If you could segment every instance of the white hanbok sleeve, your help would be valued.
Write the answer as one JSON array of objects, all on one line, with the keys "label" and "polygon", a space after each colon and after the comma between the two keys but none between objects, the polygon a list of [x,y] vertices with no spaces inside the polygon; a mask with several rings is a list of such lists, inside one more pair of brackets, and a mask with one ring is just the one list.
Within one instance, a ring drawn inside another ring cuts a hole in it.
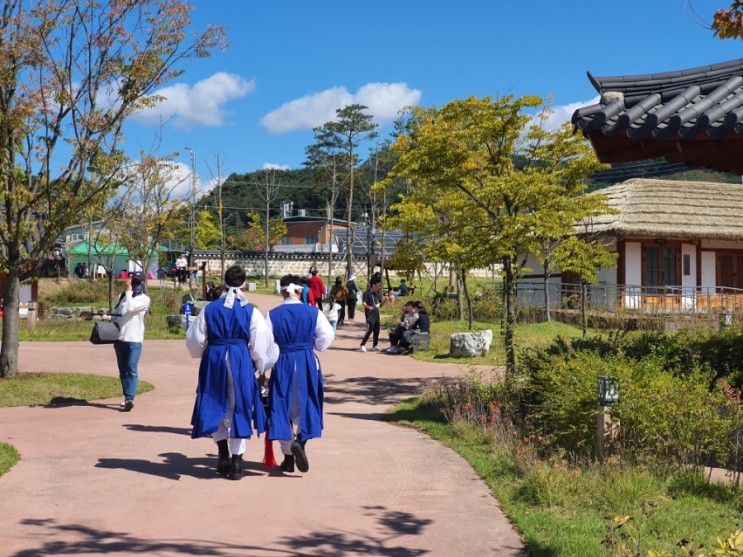
[{"label": "white hanbok sleeve", "polygon": [[315,331],[315,340],[314,345],[315,349],[322,352],[326,350],[332,343],[334,341],[335,335],[334,331],[327,318],[322,312],[318,312],[318,316]]},{"label": "white hanbok sleeve", "polygon": [[192,358],[200,358],[208,343],[207,339],[206,320],[204,316],[205,312],[202,310],[189,326],[186,337],[186,346]]},{"label": "white hanbok sleeve", "polygon": [[258,372],[263,373],[270,369],[277,361],[279,354],[279,349],[274,340],[272,330],[263,315],[254,307],[252,314],[250,325],[250,340],[249,344],[251,357]]}]

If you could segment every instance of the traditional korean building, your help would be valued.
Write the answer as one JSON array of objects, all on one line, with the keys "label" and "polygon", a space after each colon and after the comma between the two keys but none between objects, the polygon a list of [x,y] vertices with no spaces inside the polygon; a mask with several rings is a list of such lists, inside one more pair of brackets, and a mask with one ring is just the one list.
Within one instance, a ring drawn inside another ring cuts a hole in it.
[{"label": "traditional korean building", "polygon": [[[617,213],[596,218],[585,225],[585,233],[602,237],[617,254],[617,268],[602,270],[601,281],[604,286],[617,288],[617,296],[608,296],[625,308],[644,309],[661,306],[665,309],[698,311],[713,308],[743,307],[743,185],[735,184],[634,179],[601,190]],[[599,103],[578,109],[571,121],[590,141],[601,162],[616,164],[662,157],[669,163],[743,174],[743,58],[735,61],[671,72],[637,75],[600,77],[588,73],[589,80],[601,95]]]}]

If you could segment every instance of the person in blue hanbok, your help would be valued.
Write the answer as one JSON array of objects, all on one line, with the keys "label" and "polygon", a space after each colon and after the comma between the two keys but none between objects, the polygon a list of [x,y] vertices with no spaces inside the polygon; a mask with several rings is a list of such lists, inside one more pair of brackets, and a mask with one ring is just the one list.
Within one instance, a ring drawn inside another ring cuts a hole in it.
[{"label": "person in blue hanbok", "polygon": [[241,479],[243,472],[243,455],[246,449],[246,440],[251,437],[254,429],[260,434],[266,430],[266,415],[260,396],[260,389],[255,375],[256,371],[262,374],[272,367],[278,357],[278,347],[274,344],[272,333],[260,312],[249,304],[241,289],[245,279],[245,272],[240,266],[231,266],[225,273],[226,292],[218,299],[207,304],[188,330],[186,341],[191,356],[201,358],[196,399],[191,422],[193,438],[211,436],[217,444],[219,453],[217,471],[233,480]]},{"label": "person in blue hanbok", "polygon": [[279,356],[270,377],[269,392],[271,412],[269,432],[269,439],[279,440],[284,459],[280,466],[283,472],[294,472],[295,465],[302,472],[307,472],[309,468],[305,447],[307,440],[321,437],[323,426],[323,378],[319,362],[313,350],[325,351],[334,340],[334,332],[326,317],[317,308],[301,303],[300,298],[302,287],[300,277],[288,275],[281,278],[280,287],[284,302],[267,313],[267,323],[279,348]]}]

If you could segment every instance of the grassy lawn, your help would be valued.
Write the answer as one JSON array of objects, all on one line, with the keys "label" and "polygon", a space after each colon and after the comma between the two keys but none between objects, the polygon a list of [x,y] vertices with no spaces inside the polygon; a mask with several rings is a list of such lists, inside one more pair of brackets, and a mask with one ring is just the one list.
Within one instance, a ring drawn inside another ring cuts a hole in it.
[{"label": "grassy lawn", "polygon": [[[28,329],[25,320],[21,320],[20,331],[20,340],[25,341],[84,341],[89,339],[93,326],[93,321],[81,320],[60,320],[44,319],[37,321],[36,328],[32,331]],[[168,329],[165,315],[154,315],[145,316],[145,340],[154,340],[185,339],[185,331],[172,332]]]},{"label": "grassy lawn", "polygon": [[0,476],[1,476],[10,470],[18,461],[20,459],[20,455],[14,447],[6,443],[0,443]]},{"label": "grassy lawn", "polygon": [[664,551],[663,555],[692,555],[678,545],[681,540],[689,540],[693,549],[703,544],[709,550],[719,538],[725,539],[743,524],[740,512],[743,502],[740,492],[722,485],[709,485],[698,477],[671,476],[662,477],[642,468],[623,465],[582,469],[569,466],[561,461],[545,462],[532,455],[523,455],[474,426],[446,423],[438,412],[418,399],[399,405],[388,419],[422,430],[463,456],[485,481],[521,534],[532,556],[553,556],[646,555],[647,550]]},{"label": "grassy lawn", "polygon": [[[0,379],[0,407],[43,405],[58,402],[102,399],[116,397],[121,395],[121,385],[119,379],[115,377],[108,377],[89,374],[63,373],[20,373],[11,378]],[[152,384],[144,381],[139,381],[138,394],[150,391],[154,388]]]},{"label": "grassy lawn", "polygon": [[[473,331],[489,329],[493,330],[493,340],[489,354],[483,357],[467,358],[452,358],[448,356],[449,350],[450,334],[457,332],[464,332],[468,330],[466,321],[440,321],[431,323],[431,332],[430,351],[413,353],[413,358],[426,361],[472,364],[501,365],[505,363],[505,352],[499,323],[473,322]],[[516,326],[515,339],[517,350],[529,347],[547,346],[558,335],[565,337],[578,337],[582,334],[579,328],[553,321],[548,323],[522,324]],[[381,337],[386,340],[387,335],[383,333]]]}]

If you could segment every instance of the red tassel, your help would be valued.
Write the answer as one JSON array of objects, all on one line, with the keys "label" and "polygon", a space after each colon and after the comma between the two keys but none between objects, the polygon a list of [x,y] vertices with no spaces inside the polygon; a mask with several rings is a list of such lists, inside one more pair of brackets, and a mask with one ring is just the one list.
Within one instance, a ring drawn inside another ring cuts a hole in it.
[{"label": "red tassel", "polygon": [[264,454],[263,465],[267,468],[271,468],[277,466],[273,449],[273,441],[269,439],[267,431],[264,436]]}]

